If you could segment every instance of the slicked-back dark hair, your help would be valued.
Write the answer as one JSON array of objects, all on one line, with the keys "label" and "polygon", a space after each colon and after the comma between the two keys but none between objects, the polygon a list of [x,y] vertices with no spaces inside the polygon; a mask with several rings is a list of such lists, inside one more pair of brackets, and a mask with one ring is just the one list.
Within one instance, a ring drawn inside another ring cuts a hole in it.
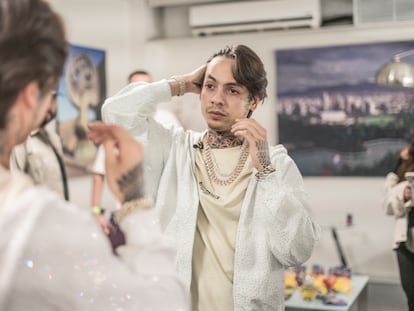
[{"label": "slicked-back dark hair", "polygon": [[244,86],[248,89],[250,98],[257,97],[262,100],[267,96],[266,89],[268,83],[263,63],[257,54],[247,46],[243,45],[237,45],[236,47],[228,46],[216,52],[208,59],[207,63],[210,63],[215,57],[222,56],[234,59],[234,64],[232,70],[232,72],[236,82]]},{"label": "slicked-back dark hair", "polygon": [[60,18],[44,0],[0,0],[0,128],[5,128],[8,114],[20,91],[32,81],[37,81],[41,96],[58,82],[59,77],[61,76],[68,49],[63,24]]}]

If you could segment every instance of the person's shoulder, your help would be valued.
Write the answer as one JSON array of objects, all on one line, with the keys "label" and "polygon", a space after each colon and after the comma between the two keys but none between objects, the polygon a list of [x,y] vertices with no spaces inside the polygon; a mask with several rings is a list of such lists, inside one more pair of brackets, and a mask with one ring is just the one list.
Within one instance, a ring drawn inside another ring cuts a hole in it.
[{"label": "person's shoulder", "polygon": [[[56,208],[60,205],[66,203],[58,195],[50,190],[45,186],[36,186],[23,174],[13,174],[5,183],[0,191],[0,199],[2,203],[0,207],[0,211],[3,219],[9,219],[13,222],[29,225],[37,222],[38,218],[51,208]],[[5,182],[4,178],[2,178],[1,182]]]},{"label": "person's shoulder", "polygon": [[50,138],[59,138],[60,140],[60,137],[58,133],[55,128],[51,127],[52,126],[47,126],[46,128],[45,126],[45,131]]},{"label": "person's shoulder", "polygon": [[21,193],[27,189],[31,189],[34,185],[32,179],[26,174],[18,170],[9,171],[0,166],[0,182],[1,186],[0,193],[0,197],[4,195],[6,196],[10,193],[14,194],[15,193]]},{"label": "person's shoulder", "polygon": [[32,205],[47,206],[51,205],[56,206],[60,205],[64,205],[67,203],[57,193],[51,190],[45,185],[32,185],[24,188],[21,194],[21,198],[28,203],[31,203]]},{"label": "person's shoulder", "polygon": [[78,207],[72,203],[64,200],[60,195],[43,185],[35,185],[35,186],[25,189],[20,198],[16,199],[15,205],[20,207],[21,211],[25,210],[27,212],[32,211],[33,221],[40,223],[42,223],[47,226],[46,223],[51,222],[59,223],[63,226],[81,225],[89,222],[90,214],[85,210]]}]

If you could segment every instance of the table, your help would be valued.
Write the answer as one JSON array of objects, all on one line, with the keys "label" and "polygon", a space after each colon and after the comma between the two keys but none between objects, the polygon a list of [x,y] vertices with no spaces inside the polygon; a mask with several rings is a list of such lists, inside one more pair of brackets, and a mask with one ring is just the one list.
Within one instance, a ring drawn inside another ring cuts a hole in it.
[{"label": "table", "polygon": [[303,301],[300,290],[295,290],[291,297],[285,302],[286,310],[312,310],[317,311],[321,310],[334,311],[349,311],[357,302],[359,311],[367,311],[367,285],[369,278],[368,276],[358,275],[353,275],[351,281],[352,279],[352,293],[349,295],[337,293],[337,298],[343,299],[348,303],[346,306],[342,306],[324,305],[321,300],[315,299],[311,301]]}]

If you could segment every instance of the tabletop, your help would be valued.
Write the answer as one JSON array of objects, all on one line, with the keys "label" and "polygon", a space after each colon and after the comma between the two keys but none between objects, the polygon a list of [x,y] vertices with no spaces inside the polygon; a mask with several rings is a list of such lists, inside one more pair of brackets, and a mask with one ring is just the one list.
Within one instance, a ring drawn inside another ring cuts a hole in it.
[{"label": "tabletop", "polygon": [[[335,296],[339,299],[342,299],[347,302],[346,306],[325,305],[321,300],[317,299],[310,301],[304,301],[299,290],[295,290],[291,297],[285,301],[286,310],[313,310],[317,311],[321,310],[338,311],[348,311],[352,307],[354,303],[360,299],[366,300],[366,297],[361,297],[365,290],[368,282],[369,278],[368,276],[360,275],[353,275],[351,279],[352,281],[352,293],[349,295],[339,293]],[[366,301],[363,301],[363,304],[366,304]]]}]

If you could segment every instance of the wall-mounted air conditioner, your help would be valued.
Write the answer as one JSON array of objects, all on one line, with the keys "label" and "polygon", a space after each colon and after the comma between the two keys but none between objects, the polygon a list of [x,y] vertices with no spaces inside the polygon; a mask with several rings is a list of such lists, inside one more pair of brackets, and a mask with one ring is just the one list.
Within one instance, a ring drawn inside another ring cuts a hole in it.
[{"label": "wall-mounted air conditioner", "polygon": [[414,0],[353,0],[354,18],[354,22],[357,26],[365,24],[378,23],[403,22],[410,22],[414,21]]},{"label": "wall-mounted air conditioner", "polygon": [[191,32],[195,35],[204,35],[225,33],[251,31],[270,29],[304,27],[311,27],[315,28],[320,26],[320,0],[267,0],[265,1],[238,1],[222,3],[216,3],[201,5],[194,5],[189,8],[189,21]]}]

